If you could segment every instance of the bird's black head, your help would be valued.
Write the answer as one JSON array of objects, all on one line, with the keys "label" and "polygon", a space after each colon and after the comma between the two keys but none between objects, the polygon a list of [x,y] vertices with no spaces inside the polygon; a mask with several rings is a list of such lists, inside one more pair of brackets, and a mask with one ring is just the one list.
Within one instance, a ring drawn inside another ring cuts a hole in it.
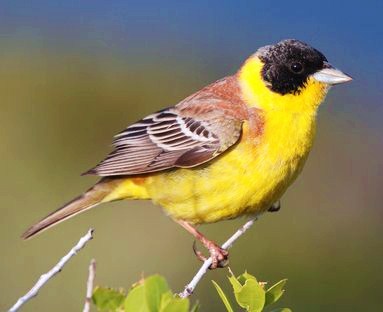
[{"label": "bird's black head", "polygon": [[274,45],[266,46],[259,49],[256,54],[264,64],[261,75],[263,79],[271,90],[282,95],[289,94],[295,94],[299,93],[306,83],[310,75],[314,74],[328,65],[326,57],[322,53],[303,42],[292,39],[286,39]]}]

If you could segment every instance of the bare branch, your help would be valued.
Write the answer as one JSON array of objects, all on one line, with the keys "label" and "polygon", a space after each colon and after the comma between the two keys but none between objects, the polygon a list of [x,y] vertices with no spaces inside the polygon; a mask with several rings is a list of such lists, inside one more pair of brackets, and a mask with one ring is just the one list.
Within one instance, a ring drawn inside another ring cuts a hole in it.
[{"label": "bare branch", "polygon": [[40,276],[39,280],[36,283],[30,290],[27,294],[19,298],[17,302],[9,310],[9,312],[13,312],[18,311],[19,308],[32,298],[36,296],[41,288],[53,277],[62,270],[66,263],[75,255],[85,246],[87,242],[93,238],[93,229],[90,229],[85,236],[83,236],[75,246],[48,272]]},{"label": "bare branch", "polygon": [[[212,263],[212,259],[208,258],[203,264],[199,270],[188,285],[186,285],[183,291],[178,295],[182,298],[185,298],[190,296],[193,292],[199,282],[206,273]],[[233,243],[249,229],[254,223],[257,219],[258,218],[252,218],[247,222],[230,237],[221,247],[225,249],[227,249],[231,248]]]},{"label": "bare branch", "polygon": [[90,310],[91,301],[93,292],[93,288],[96,271],[96,263],[95,259],[92,259],[89,266],[89,273],[87,283],[87,288],[85,302],[83,310],[83,312],[89,312]]}]

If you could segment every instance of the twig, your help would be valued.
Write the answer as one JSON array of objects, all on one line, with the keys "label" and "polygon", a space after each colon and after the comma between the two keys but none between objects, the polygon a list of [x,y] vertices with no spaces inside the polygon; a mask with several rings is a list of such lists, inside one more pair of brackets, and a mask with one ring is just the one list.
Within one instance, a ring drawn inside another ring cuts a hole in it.
[{"label": "twig", "polygon": [[96,263],[95,259],[92,259],[89,266],[89,274],[87,282],[87,288],[85,302],[83,310],[83,312],[89,312],[90,310],[90,306],[93,292],[93,288],[96,270]]},{"label": "twig", "polygon": [[83,236],[75,246],[49,271],[41,276],[36,283],[30,290],[27,294],[19,298],[17,302],[9,310],[9,312],[13,312],[18,311],[19,308],[32,298],[36,296],[41,288],[54,276],[61,271],[67,262],[75,255],[85,246],[87,242],[93,238],[93,229],[90,229],[85,236]]},{"label": "twig", "polygon": [[[206,273],[212,263],[212,261],[211,257],[205,261],[199,270],[188,285],[186,285],[183,291],[178,295],[182,298],[185,298],[190,296],[193,292],[197,285],[201,279]],[[251,227],[257,219],[258,218],[252,218],[247,222],[239,229],[221,246],[223,249],[227,249],[231,248],[233,243]]]}]

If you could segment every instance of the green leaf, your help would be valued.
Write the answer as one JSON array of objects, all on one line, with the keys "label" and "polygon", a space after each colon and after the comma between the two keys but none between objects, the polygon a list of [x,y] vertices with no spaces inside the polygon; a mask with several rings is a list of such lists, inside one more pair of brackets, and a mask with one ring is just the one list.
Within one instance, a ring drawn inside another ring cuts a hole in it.
[{"label": "green leaf", "polygon": [[145,296],[145,291],[144,284],[140,284],[131,289],[129,293],[124,302],[124,306],[125,312],[150,312],[150,311],[146,303]]},{"label": "green leaf", "polygon": [[174,296],[170,290],[162,295],[160,306],[158,310],[155,310],[155,312],[159,311],[160,312],[188,312],[189,310],[189,301],[188,299],[184,299],[177,297]]},{"label": "green leaf", "polygon": [[238,277],[238,281],[242,282],[243,283],[247,282],[245,281],[249,279],[254,279],[256,282],[257,280],[254,276],[250,274],[246,271],[244,271],[246,272],[242,274]]},{"label": "green leaf", "polygon": [[169,291],[169,288],[164,278],[158,275],[154,275],[145,279],[141,284],[137,286],[132,288],[127,297],[124,304],[125,312],[133,312],[137,311],[142,312],[155,312],[159,311],[161,302],[161,298],[163,294]]},{"label": "green leaf", "polygon": [[292,312],[292,310],[288,308],[277,308],[279,309],[275,309],[270,312]]},{"label": "green leaf", "polygon": [[231,306],[229,301],[221,288],[215,281],[212,281],[212,282],[216,289],[220,297],[226,308],[228,312],[233,312],[233,310]]},{"label": "green leaf", "polygon": [[157,312],[159,310],[161,302],[161,298],[163,294],[168,292],[169,290],[168,284],[164,278],[158,275],[154,275],[145,279],[144,282],[145,296],[149,311]]},{"label": "green leaf", "polygon": [[[262,311],[265,301],[265,292],[262,286],[257,282],[256,278],[249,273],[245,272],[245,273],[236,278],[232,272],[230,277],[228,277],[230,282],[232,285],[237,303],[242,307],[251,312],[255,312]],[[239,282],[244,281],[243,285]]]},{"label": "green leaf", "polygon": [[266,291],[266,299],[265,306],[267,306],[274,303],[280,299],[284,292],[284,289],[283,289],[287,281],[287,279],[283,279],[272,286]]},{"label": "green leaf", "polygon": [[164,307],[168,305],[168,303],[172,300],[173,296],[172,292],[170,291],[167,292],[163,294],[162,293],[160,305],[160,310],[164,308]]},{"label": "green leaf", "polygon": [[240,291],[241,290],[243,286],[242,285],[234,275],[233,274],[227,278],[229,279],[229,280],[233,288],[234,292]]},{"label": "green leaf", "polygon": [[97,287],[94,291],[92,296],[93,302],[96,306],[98,311],[104,311],[113,312],[117,311],[118,308],[122,306],[123,302],[124,302],[125,296],[124,292],[121,290],[117,290],[110,288]]},{"label": "green leaf", "polygon": [[237,301],[239,305],[245,309],[250,312],[259,312],[263,309],[265,302],[265,292],[256,280],[252,279],[248,279],[239,291],[235,291],[235,296]]}]

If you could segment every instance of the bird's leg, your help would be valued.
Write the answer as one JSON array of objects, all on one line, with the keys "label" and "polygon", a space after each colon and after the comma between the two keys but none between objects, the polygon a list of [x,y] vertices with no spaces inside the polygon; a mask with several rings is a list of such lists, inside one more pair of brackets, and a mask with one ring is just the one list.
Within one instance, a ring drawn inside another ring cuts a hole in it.
[{"label": "bird's leg", "polygon": [[270,212],[276,212],[280,210],[281,206],[280,200],[276,201],[278,202],[273,203],[269,209],[267,210]]},{"label": "bird's leg", "polygon": [[[214,242],[208,239],[200,232],[188,222],[181,220],[174,220],[190,233],[198,240],[202,243],[203,246],[208,249],[208,250],[212,259],[212,263],[209,269],[215,269],[218,267],[224,267],[227,263],[228,255],[228,251],[224,249],[219,246]],[[193,244],[193,249],[198,259],[205,262],[206,259],[201,252],[196,250]]]}]

